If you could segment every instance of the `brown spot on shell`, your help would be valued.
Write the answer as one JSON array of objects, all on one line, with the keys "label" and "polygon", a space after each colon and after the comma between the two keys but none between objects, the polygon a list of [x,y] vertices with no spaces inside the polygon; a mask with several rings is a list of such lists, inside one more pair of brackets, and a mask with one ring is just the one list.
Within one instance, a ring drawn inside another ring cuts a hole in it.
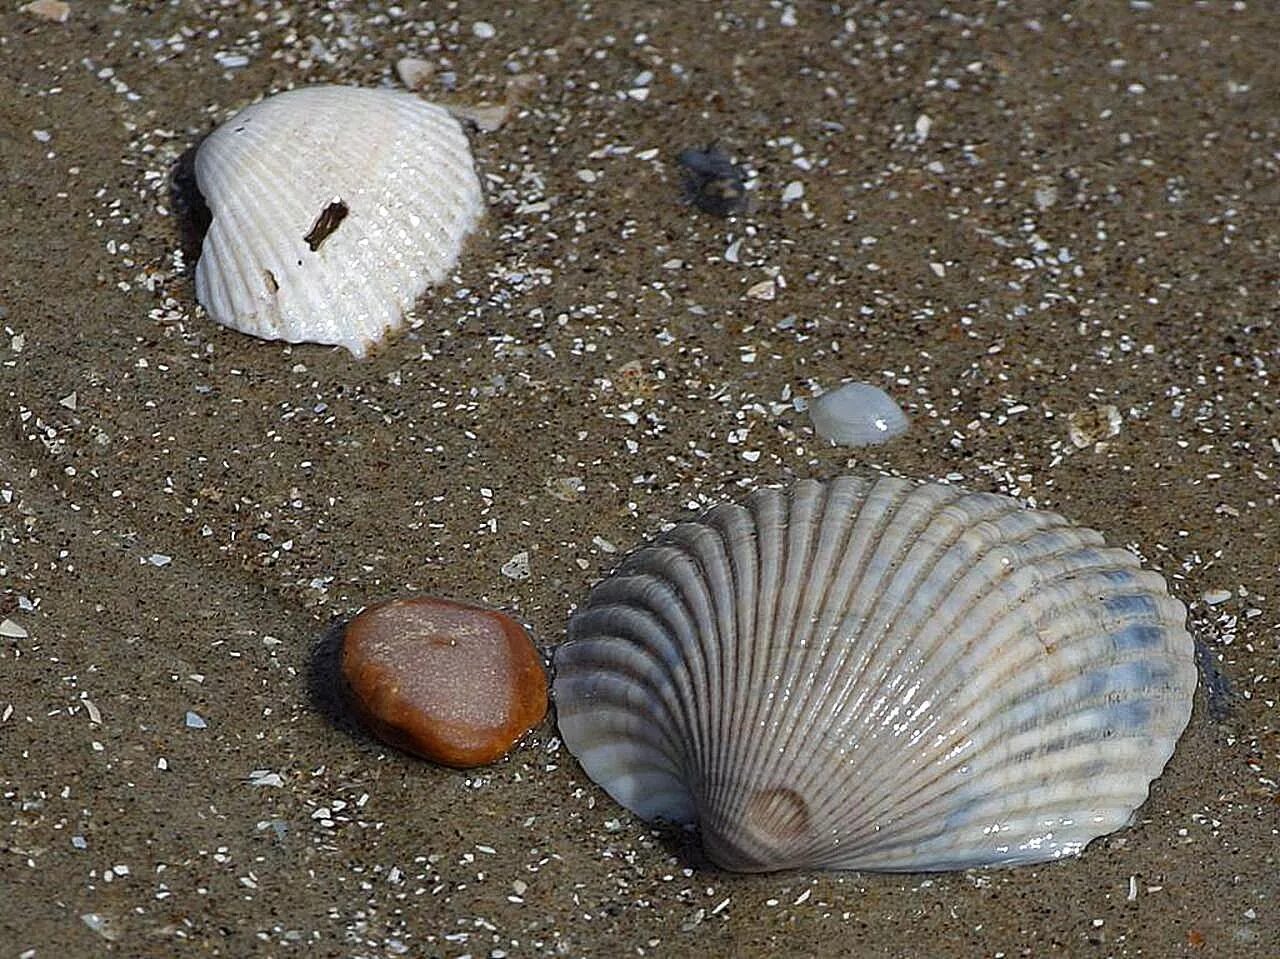
[{"label": "brown spot on shell", "polygon": [[809,831],[810,819],[807,804],[802,796],[794,790],[784,787],[777,787],[756,792],[748,802],[745,814],[745,824],[758,838],[777,844],[788,844],[804,837]]},{"label": "brown spot on shell", "polygon": [[797,863],[796,852],[805,846],[811,832],[811,815],[805,798],[797,791],[788,787],[776,786],[755,791],[746,800],[739,817],[727,819],[734,827],[717,833],[713,824],[705,821],[700,824],[703,830],[703,842],[711,859],[723,868],[747,872],[769,871]]}]

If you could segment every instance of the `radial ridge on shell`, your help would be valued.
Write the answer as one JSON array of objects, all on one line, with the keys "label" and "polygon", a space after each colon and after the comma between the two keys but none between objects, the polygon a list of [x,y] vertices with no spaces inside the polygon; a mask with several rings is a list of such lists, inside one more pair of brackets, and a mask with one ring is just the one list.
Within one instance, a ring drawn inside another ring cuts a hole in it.
[{"label": "radial ridge on shell", "polygon": [[697,824],[706,853],[721,867],[746,871],[804,868],[916,871],[1030,863],[1078,855],[1091,840],[1125,826],[1166,764],[1189,718],[1197,676],[1184,607],[1130,551],[1106,546],[1101,534],[1007,497],[888,477],[846,477],[761,491],[675,527],[629,556],[572,617],[567,639],[555,652],[554,698],[563,741],[589,775],[619,803],[645,818]]},{"label": "radial ridge on shell", "polygon": [[465,240],[483,213],[483,196],[466,137],[459,123],[443,108],[404,91],[323,85],[283,92],[246,107],[214,131],[197,149],[196,181],[212,216],[196,269],[196,297],[218,323],[260,338],[341,345],[360,358],[389,332],[402,327],[404,313],[426,289],[444,279],[457,262]]}]

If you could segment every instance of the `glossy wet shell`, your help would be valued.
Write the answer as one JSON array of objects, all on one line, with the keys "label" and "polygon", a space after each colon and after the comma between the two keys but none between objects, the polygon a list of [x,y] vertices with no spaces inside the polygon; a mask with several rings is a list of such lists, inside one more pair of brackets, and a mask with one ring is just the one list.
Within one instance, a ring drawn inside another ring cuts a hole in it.
[{"label": "glossy wet shell", "polygon": [[242,110],[203,141],[196,155],[197,184],[213,216],[196,269],[197,298],[217,322],[260,338],[342,345],[358,357],[403,322],[403,314],[429,286],[442,280],[457,262],[464,241],[482,214],[483,197],[464,132],[448,111],[403,91],[316,85],[279,94]]},{"label": "glossy wet shell", "polygon": [[1183,605],[1130,552],[1105,546],[1101,534],[1004,497],[891,478],[843,478],[757,492],[742,505],[722,505],[634,553],[592,592],[555,655],[554,696],[563,740],[593,780],[640,817],[698,824],[707,854],[724,868],[751,871],[798,868],[933,870],[1034,862],[1078,854],[1089,841],[1125,825],[1165,765],[1189,717],[1196,676]]}]

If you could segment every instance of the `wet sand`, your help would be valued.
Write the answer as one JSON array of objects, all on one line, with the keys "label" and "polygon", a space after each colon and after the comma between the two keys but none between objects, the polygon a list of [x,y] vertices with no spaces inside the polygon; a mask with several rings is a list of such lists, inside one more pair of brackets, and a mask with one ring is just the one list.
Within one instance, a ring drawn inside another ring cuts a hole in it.
[{"label": "wet sand", "polygon": [[[26,635],[0,637],[0,954],[7,956],[731,956],[1280,956],[1278,494],[1280,430],[1274,367],[1280,360],[1280,74],[1275,65],[1276,10],[1265,5],[1052,4],[850,7],[692,4],[658,15],[628,3],[401,8],[372,4],[110,5],[73,0],[67,23],[0,12],[0,398],[0,616]],[[513,610],[546,649],[561,641],[568,612],[628,548],[690,510],[758,485],[877,468],[1015,495],[1061,512],[1137,550],[1191,609],[1191,628],[1231,691],[1198,696],[1190,727],[1132,826],[1053,866],[930,875],[725,874],[705,864],[692,840],[635,820],[587,780],[546,721],[503,763],[470,773],[438,769],[382,748],[347,720],[327,685],[323,640],[366,602],[422,590]],[[472,136],[491,211],[454,278],[418,303],[417,325],[360,363],[340,349],[258,342],[216,326],[197,306],[169,185],[177,158],[228,114],[271,91],[312,82],[394,84],[393,61],[410,54],[438,64],[427,95],[496,102],[513,76],[539,78],[519,114],[497,132]],[[904,439],[854,455],[818,443],[795,401],[850,378],[889,389],[914,421]],[[674,153],[715,140],[754,177],[750,213],[722,221],[682,204]],[[1070,433],[1115,406],[1119,432],[1078,447]],[[527,550],[532,575],[515,581],[500,569]]]}]

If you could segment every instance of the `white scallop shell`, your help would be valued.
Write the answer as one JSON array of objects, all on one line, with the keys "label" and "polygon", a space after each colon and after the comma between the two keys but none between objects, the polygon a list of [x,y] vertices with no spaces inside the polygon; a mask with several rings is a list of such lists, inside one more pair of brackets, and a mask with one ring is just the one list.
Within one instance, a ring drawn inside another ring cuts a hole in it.
[{"label": "white scallop shell", "polygon": [[343,345],[358,357],[403,321],[403,312],[431,285],[443,279],[456,263],[465,239],[483,212],[483,197],[464,132],[448,111],[403,91],[315,85],[279,94],[241,110],[204,140],[196,155],[197,184],[213,216],[196,270],[196,296],[218,323],[261,338]]},{"label": "white scallop shell", "polygon": [[677,527],[629,557],[571,620],[568,640],[555,651],[555,699],[562,738],[593,780],[641,817],[698,823],[707,854],[724,868],[753,871],[803,867],[917,871],[1035,862],[1079,853],[1090,840],[1124,826],[1166,763],[1190,715],[1196,673],[1183,605],[1128,551],[1106,547],[1100,534],[1006,497],[896,479],[843,478],[826,483],[805,480],[788,491],[764,490]]}]

